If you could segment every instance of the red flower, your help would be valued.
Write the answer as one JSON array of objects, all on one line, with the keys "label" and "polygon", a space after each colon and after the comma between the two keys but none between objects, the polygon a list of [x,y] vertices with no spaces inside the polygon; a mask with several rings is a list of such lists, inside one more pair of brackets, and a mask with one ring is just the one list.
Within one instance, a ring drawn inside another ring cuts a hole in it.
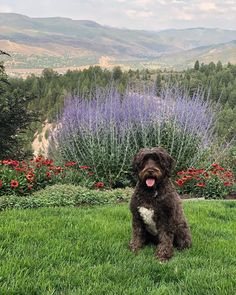
[{"label": "red flower", "polygon": [[210,178],[211,178],[208,172],[205,172],[204,174],[205,178],[209,179]]},{"label": "red flower", "polygon": [[218,174],[218,171],[214,170],[210,172],[213,174],[216,175]]},{"label": "red flower", "polygon": [[230,182],[224,182],[224,184],[223,182],[224,186],[232,186],[232,183]]},{"label": "red flower", "polygon": [[30,182],[32,182],[34,180],[35,174],[33,172],[29,172],[26,176],[26,179]]},{"label": "red flower", "polygon": [[196,184],[196,186],[201,187],[205,187],[206,186],[204,182],[200,182]]},{"label": "red flower", "polygon": [[187,172],[191,174],[192,174],[196,173],[196,169],[193,167],[191,168],[189,168]]},{"label": "red flower", "polygon": [[216,163],[214,163],[210,165],[213,166],[211,167],[217,168],[219,165]]},{"label": "red flower", "polygon": [[215,168],[217,170],[224,171],[225,169],[218,164],[217,163],[213,163],[211,166]]},{"label": "red flower", "polygon": [[35,162],[38,163],[42,161],[43,160],[43,156],[41,154],[39,157],[38,155],[35,159]]},{"label": "red flower", "polygon": [[85,170],[91,168],[88,166],[79,166],[79,168]]},{"label": "red flower", "polygon": [[43,161],[42,164],[46,166],[49,166],[53,164],[53,160],[47,159]]},{"label": "red flower", "polygon": [[96,188],[102,188],[106,185],[102,182],[98,182],[94,184]]},{"label": "red flower", "polygon": [[50,167],[51,170],[53,170],[55,175],[57,175],[63,171],[63,168],[59,166],[54,166],[56,167]]},{"label": "red flower", "polygon": [[8,160],[2,160],[2,164],[6,165],[10,165],[16,167],[19,165],[19,161],[11,160],[12,159]]},{"label": "red flower", "polygon": [[74,166],[78,163],[74,162],[70,161],[72,162],[68,162],[64,165],[67,167],[69,167]]},{"label": "red flower", "polygon": [[88,172],[88,176],[90,176],[94,175],[94,172]]},{"label": "red flower", "polygon": [[[184,176],[183,175],[182,180],[185,181],[189,179],[188,176]],[[191,177],[192,179],[192,176]]]},{"label": "red flower", "polygon": [[15,167],[19,166],[19,161],[15,160],[12,160],[11,165]]},{"label": "red flower", "polygon": [[198,169],[197,168],[196,173],[201,174],[205,172],[205,170],[203,169]]},{"label": "red flower", "polygon": [[15,170],[20,172],[24,172],[25,170],[25,168],[21,167],[23,168],[17,167],[16,166]]},{"label": "red flower", "polygon": [[225,177],[229,178],[233,177],[233,173],[230,171],[226,171],[224,174]]},{"label": "red flower", "polygon": [[36,164],[37,163],[42,161],[43,160],[43,156],[41,154],[39,157],[38,155],[35,159]]},{"label": "red flower", "polygon": [[11,187],[14,188],[18,187],[19,186],[19,182],[16,180],[11,180]]},{"label": "red flower", "polygon": [[32,185],[28,185],[28,190],[32,190],[33,186]]},{"label": "red flower", "polygon": [[180,187],[183,186],[184,182],[182,179],[179,179],[174,182]]},{"label": "red flower", "polygon": [[0,188],[2,188],[3,184],[2,180],[0,180]]},{"label": "red flower", "polygon": [[185,174],[185,171],[181,171],[177,172],[177,175],[181,175]]},{"label": "red flower", "polygon": [[51,172],[46,172],[46,175],[50,180],[51,176]]},{"label": "red flower", "polygon": [[202,180],[201,179],[200,177],[194,177],[194,179],[198,180]]}]

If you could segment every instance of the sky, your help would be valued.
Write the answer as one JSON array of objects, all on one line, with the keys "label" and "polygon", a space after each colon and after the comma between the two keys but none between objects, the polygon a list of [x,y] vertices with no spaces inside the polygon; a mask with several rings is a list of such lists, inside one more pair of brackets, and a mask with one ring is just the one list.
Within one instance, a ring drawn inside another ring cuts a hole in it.
[{"label": "sky", "polygon": [[223,1],[217,0],[195,0],[191,1],[183,0],[126,0],[40,0],[0,0],[0,12],[9,12],[23,14],[32,17],[53,17],[58,16],[63,17],[67,17],[78,20],[84,19],[95,21],[102,25],[107,25],[112,27],[147,30],[160,30],[172,28],[180,29],[197,27],[201,27],[229,29],[236,29],[236,0],[227,0]]}]

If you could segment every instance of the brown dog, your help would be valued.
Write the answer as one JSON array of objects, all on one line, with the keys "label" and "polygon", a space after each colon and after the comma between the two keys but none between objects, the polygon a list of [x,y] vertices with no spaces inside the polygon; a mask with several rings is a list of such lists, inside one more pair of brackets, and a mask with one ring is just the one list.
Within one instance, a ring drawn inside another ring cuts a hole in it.
[{"label": "brown dog", "polygon": [[152,242],[157,245],[156,256],[161,262],[170,259],[173,254],[173,247],[182,250],[191,246],[191,235],[182,207],[180,198],[175,189],[170,179],[172,167],[174,161],[168,153],[162,147],[149,149],[145,148],[140,150],[133,160],[133,171],[138,177],[138,181],[133,195],[131,199],[130,208],[132,215],[132,238],[130,244],[130,249],[135,253],[146,244]]}]

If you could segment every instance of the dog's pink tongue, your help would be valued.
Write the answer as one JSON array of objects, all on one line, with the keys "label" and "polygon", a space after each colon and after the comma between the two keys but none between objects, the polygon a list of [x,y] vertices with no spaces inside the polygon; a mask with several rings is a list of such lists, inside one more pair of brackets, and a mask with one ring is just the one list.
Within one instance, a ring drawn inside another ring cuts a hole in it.
[{"label": "dog's pink tongue", "polygon": [[153,187],[155,183],[155,179],[149,178],[150,179],[146,179],[146,185],[149,187]]}]

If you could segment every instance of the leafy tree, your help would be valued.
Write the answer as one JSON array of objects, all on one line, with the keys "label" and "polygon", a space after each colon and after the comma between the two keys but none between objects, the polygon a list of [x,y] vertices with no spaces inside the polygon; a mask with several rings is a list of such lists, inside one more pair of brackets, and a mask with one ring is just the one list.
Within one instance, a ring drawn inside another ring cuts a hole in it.
[{"label": "leafy tree", "polygon": [[[23,158],[26,154],[24,150],[23,151],[24,139],[23,133],[30,124],[30,123],[36,120],[37,117],[34,111],[29,111],[27,107],[30,99],[22,95],[22,89],[13,89],[7,79],[3,64],[1,64],[0,71],[0,91],[1,89],[0,98],[0,158],[12,157],[17,158]],[[0,54],[7,54],[1,51]]]}]

